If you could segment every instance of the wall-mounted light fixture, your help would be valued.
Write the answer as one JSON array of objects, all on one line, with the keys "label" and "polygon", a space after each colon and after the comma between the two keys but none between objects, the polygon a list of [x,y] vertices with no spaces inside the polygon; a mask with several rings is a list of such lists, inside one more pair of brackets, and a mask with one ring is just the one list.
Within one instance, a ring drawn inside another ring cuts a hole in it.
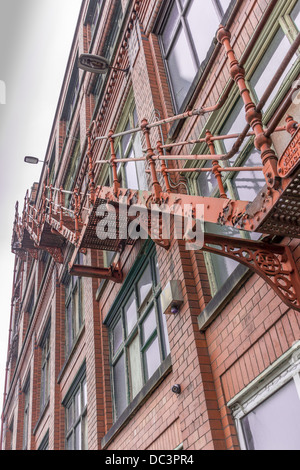
[{"label": "wall-mounted light fixture", "polygon": [[130,68],[125,69],[117,68],[110,65],[108,61],[103,57],[97,55],[91,54],[80,54],[78,61],[78,67],[83,70],[93,73],[98,74],[106,74],[110,68],[111,69],[123,72],[127,74]]},{"label": "wall-mounted light fixture", "polygon": [[162,310],[164,314],[173,314],[173,315],[178,313],[183,302],[183,298],[180,281],[176,280],[170,280],[167,284],[163,290],[161,296],[161,300]]}]

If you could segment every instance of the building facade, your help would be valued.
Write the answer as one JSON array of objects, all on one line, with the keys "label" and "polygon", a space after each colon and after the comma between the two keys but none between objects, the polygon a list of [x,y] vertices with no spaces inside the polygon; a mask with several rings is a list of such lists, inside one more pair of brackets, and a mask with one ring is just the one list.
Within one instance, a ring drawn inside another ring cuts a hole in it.
[{"label": "building facade", "polygon": [[[299,106],[300,0],[83,0],[40,179],[26,195],[24,208],[16,206],[12,243],[15,265],[1,439],[2,449],[176,450],[300,449],[300,383],[299,178]],[[193,245],[196,208],[201,207],[199,239]],[[165,213],[150,212],[153,204]],[[185,207],[193,213],[179,212]]]}]

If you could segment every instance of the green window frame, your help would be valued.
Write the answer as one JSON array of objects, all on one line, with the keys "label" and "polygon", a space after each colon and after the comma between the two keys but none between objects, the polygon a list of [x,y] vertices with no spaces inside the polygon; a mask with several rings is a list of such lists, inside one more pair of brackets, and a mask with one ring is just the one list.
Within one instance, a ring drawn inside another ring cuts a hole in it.
[{"label": "green window frame", "polygon": [[127,283],[116,308],[111,315],[113,319],[109,326],[110,350],[110,362],[114,421],[117,420],[170,353],[165,317],[162,313],[160,299],[161,291],[156,254],[154,249],[143,259],[143,263],[139,260],[133,268],[134,273],[131,282]]},{"label": "green window frame", "polygon": [[[120,181],[121,187],[125,188],[143,190],[148,190],[148,185],[145,170],[145,161],[129,162],[117,162],[118,181]],[[143,152],[142,147],[140,133],[130,133],[116,138],[114,144],[115,153],[117,159],[135,158],[143,156]],[[138,127],[139,125],[136,107],[133,97],[133,92],[131,91],[124,107],[122,118],[118,124],[115,134]],[[112,170],[110,165],[108,169],[104,168],[100,173],[96,183],[97,185],[112,186],[113,184]],[[115,254],[114,252],[104,252],[104,262],[106,267],[110,266]],[[106,155],[106,159],[110,161],[111,155],[110,148]]]},{"label": "green window frame", "polygon": [[34,310],[35,304],[35,290],[33,287],[32,293],[31,291],[29,302],[28,302],[26,310],[29,315],[29,318],[31,318]]},{"label": "green window frame", "polygon": [[[132,163],[121,162],[117,163],[118,178],[122,187],[131,189],[148,190],[148,185],[145,170],[145,162],[143,161],[130,162]],[[143,156],[143,151],[141,141],[140,132],[134,133],[129,133],[115,138],[114,145],[115,153],[117,159],[137,158]],[[136,107],[133,97],[133,93],[131,92],[126,104],[125,104],[121,119],[115,131],[116,134],[136,128],[140,125],[139,124]],[[101,172],[97,184],[102,184],[112,186],[113,182],[112,171],[110,167],[107,171]],[[106,155],[106,159],[110,161],[111,155],[110,148]]]},{"label": "green window frame", "polygon": [[49,399],[50,393],[50,336],[51,328],[50,323],[47,326],[40,345],[41,353],[41,375],[40,398],[40,407],[41,413],[46,406]]},{"label": "green window frame", "polygon": [[85,370],[85,366],[79,373],[67,395],[67,396],[63,401],[63,405],[65,408],[65,446],[66,450],[87,450],[87,383]]},{"label": "green window frame", "polygon": [[159,16],[164,18],[158,30],[162,54],[164,61],[175,112],[178,112],[184,105],[185,100],[193,84],[195,77],[204,70],[208,55],[213,46],[213,40],[219,25],[224,19],[225,14],[231,4],[230,0],[209,0],[205,2],[205,9],[199,0],[174,0],[163,3],[168,7],[164,13]]},{"label": "green window frame", "polygon": [[44,451],[49,450],[49,430],[48,430],[45,435],[41,442],[40,446],[38,448],[39,451]]},{"label": "green window frame", "polygon": [[84,323],[84,317],[82,301],[82,282],[80,277],[68,275],[65,281],[65,309],[66,331],[66,352],[68,356],[72,349],[72,348],[78,337],[81,331],[82,327]]},{"label": "green window frame", "polygon": [[[76,133],[76,137],[72,140],[74,141],[72,150],[68,166],[68,169],[66,173],[66,177],[63,186],[64,190],[69,192],[73,191],[78,168],[80,163],[81,157],[80,131],[79,128]],[[72,194],[68,193],[64,193],[64,206],[67,208],[71,208]]]},{"label": "green window frame", "polygon": [[[145,164],[142,160],[141,161],[126,163],[123,162],[118,164],[118,176],[122,186],[126,188],[133,189],[148,190],[148,187],[145,170]],[[142,147],[140,133],[129,133],[118,138],[115,142],[116,159],[120,158],[124,159],[129,158],[137,158],[143,156],[143,152]],[[131,100],[130,104],[126,106],[124,114],[125,117],[118,127],[118,132],[128,131],[139,126],[138,118],[135,104],[133,100]]]},{"label": "green window frame", "polygon": [[[98,54],[103,57],[105,57],[111,63],[117,42],[121,29],[124,17],[123,9],[121,0],[117,0],[113,6],[114,9],[112,13],[112,24],[103,46],[101,50]],[[96,76],[92,92],[95,98],[95,103],[97,103],[101,95],[102,90],[103,86],[106,82],[105,76],[100,74]],[[102,10],[103,0],[102,0],[101,5],[99,3],[98,11],[98,18]],[[93,48],[93,38],[95,31],[92,31],[91,48]]]},{"label": "green window frame", "polygon": [[[270,20],[262,37],[257,44],[245,67],[247,84],[254,102],[258,103],[265,88],[264,82],[268,83],[266,75],[270,77],[276,72],[280,62],[299,32],[300,1],[291,0],[287,1],[280,0]],[[222,175],[223,184],[228,198],[252,201],[265,185],[265,179],[262,172],[252,171],[251,166],[262,166],[260,155],[254,146],[254,137],[248,137],[238,153],[231,161],[220,162],[220,166],[249,166],[249,172],[227,172]],[[214,114],[205,125],[203,129],[210,129],[214,135],[223,135],[240,132],[246,127],[245,113],[242,99],[235,88],[229,96],[228,102],[234,104],[229,109]],[[266,125],[298,74],[300,50],[298,51],[285,71],[281,80],[263,109],[263,123]],[[234,260],[209,253],[204,253],[210,282],[211,291],[214,296],[238,265]],[[209,173],[201,173],[194,179],[195,185],[193,190],[202,196],[219,197],[219,190],[214,176]],[[205,230],[212,233],[234,236],[249,239],[258,239],[260,234],[250,233],[220,226],[215,224],[205,224]],[[226,153],[231,149],[234,139],[215,141],[216,154]],[[207,146],[202,144],[196,146],[191,153],[208,153]],[[198,166],[212,167],[211,161],[204,161]],[[298,29],[293,19],[293,18],[298,22]]]},{"label": "green window frame", "polygon": [[26,381],[23,391],[24,397],[24,408],[23,429],[23,450],[27,450],[28,446],[29,431],[29,427],[30,399],[30,376]]}]

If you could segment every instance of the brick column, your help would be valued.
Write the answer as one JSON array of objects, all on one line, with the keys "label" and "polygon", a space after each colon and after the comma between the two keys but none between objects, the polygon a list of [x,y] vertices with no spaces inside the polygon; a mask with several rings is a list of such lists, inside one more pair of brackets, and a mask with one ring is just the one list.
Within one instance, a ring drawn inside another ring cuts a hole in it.
[{"label": "brick column", "polygon": [[[186,250],[185,243],[181,240],[173,240],[169,251],[157,248],[162,288],[171,279],[180,280],[184,296],[184,303],[180,311],[177,315],[167,317],[167,322],[175,382],[181,385],[182,392],[178,397],[178,405],[180,425],[185,449],[225,449],[225,442],[207,347],[205,336],[199,332],[197,317],[210,297],[207,275],[202,254]],[[167,81],[163,81],[161,72],[163,66],[156,37],[152,35],[148,38],[144,34],[142,26],[137,23],[136,30],[139,47],[129,52],[132,69],[132,79],[134,93],[139,119],[145,118],[150,121],[157,109],[160,113],[162,119],[170,113],[170,98]],[[159,135],[158,129],[154,129],[151,133],[153,147]]]}]

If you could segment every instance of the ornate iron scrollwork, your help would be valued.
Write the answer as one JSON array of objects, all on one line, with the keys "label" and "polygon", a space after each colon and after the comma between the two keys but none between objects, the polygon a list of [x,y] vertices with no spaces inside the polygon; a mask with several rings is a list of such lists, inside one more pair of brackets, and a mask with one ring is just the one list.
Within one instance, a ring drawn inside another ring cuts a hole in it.
[{"label": "ornate iron scrollwork", "polygon": [[202,250],[228,257],[245,265],[258,274],[269,284],[283,301],[290,307],[300,311],[300,276],[291,251],[289,247],[284,245],[268,244],[263,242],[247,240],[211,234],[205,234]]}]

